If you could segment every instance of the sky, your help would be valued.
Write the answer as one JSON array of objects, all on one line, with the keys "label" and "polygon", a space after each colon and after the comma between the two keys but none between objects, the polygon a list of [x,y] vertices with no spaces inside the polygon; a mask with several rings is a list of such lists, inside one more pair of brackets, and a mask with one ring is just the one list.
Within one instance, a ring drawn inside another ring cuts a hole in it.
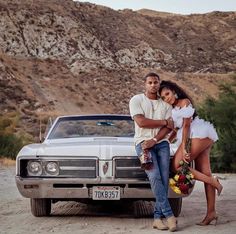
[{"label": "sky", "polygon": [[236,0],[78,0],[81,2],[88,2],[109,7],[115,9],[115,10],[128,8],[134,10],[145,8],[158,11],[164,12],[168,12],[181,14],[204,13],[215,11],[236,11]]}]

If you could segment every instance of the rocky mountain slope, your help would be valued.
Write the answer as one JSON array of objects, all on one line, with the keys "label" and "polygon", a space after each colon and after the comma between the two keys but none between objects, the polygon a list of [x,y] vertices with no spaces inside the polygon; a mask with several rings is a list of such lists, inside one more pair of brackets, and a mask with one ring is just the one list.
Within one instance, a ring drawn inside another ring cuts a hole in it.
[{"label": "rocky mountain slope", "polygon": [[40,0],[36,1],[14,0],[0,0],[0,110],[2,114],[13,111],[19,113],[21,125],[33,135],[37,134],[35,128],[29,127],[38,124],[38,119],[48,115],[94,113],[128,113],[128,102],[131,96],[143,90],[142,76],[149,71],[156,71],[160,73],[162,78],[174,80],[188,89],[197,102],[201,102],[207,95],[217,96],[218,86],[221,82],[230,82],[229,74],[236,70],[236,12],[214,12],[207,14],[197,14],[185,16],[147,10],[134,11],[130,10],[115,11],[109,8],[87,3],[74,2],[70,0]]}]

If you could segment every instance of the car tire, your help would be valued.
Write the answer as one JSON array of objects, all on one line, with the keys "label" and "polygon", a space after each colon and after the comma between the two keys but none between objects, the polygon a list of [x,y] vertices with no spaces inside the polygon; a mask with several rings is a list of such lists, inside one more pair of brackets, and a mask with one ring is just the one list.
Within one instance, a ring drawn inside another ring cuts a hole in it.
[{"label": "car tire", "polygon": [[51,199],[47,199],[43,198],[45,199],[37,198],[31,198],[30,201],[31,208],[31,212],[35,217],[48,216],[50,215],[51,211]]},{"label": "car tire", "polygon": [[182,206],[182,198],[169,198],[169,202],[175,217],[178,217],[180,215]]},{"label": "car tire", "polygon": [[147,217],[151,217],[153,216],[153,212],[155,203],[152,201],[146,201],[141,200],[133,202],[133,209],[134,217],[137,218]]}]

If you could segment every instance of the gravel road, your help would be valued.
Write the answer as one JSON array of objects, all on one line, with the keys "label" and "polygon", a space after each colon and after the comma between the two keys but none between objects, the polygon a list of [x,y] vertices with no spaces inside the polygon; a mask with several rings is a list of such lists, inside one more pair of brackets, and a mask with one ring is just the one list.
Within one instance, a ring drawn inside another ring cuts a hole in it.
[{"label": "gravel road", "polygon": [[[72,202],[61,202],[54,204],[51,217],[43,217],[37,218],[31,215],[29,201],[29,199],[23,198],[19,193],[16,187],[14,178],[15,172],[15,167],[0,166],[0,234],[24,234],[45,233],[70,234],[74,233],[87,234],[93,233],[100,234],[141,234],[168,233],[168,231],[160,231],[152,228],[152,217],[148,216],[141,218],[135,218],[130,208],[126,205],[115,210],[108,206],[102,206],[88,205]],[[203,187],[203,183],[197,182],[194,190],[191,196],[184,199],[181,215],[178,219],[178,224],[179,228],[178,233],[189,234],[189,233],[196,234],[200,233],[215,234],[223,233],[232,234],[236,234],[236,174],[219,174],[224,188],[223,192],[220,197],[217,197],[217,208],[219,219],[217,226],[211,225],[203,227],[194,224],[202,219],[205,213],[205,200]]]}]

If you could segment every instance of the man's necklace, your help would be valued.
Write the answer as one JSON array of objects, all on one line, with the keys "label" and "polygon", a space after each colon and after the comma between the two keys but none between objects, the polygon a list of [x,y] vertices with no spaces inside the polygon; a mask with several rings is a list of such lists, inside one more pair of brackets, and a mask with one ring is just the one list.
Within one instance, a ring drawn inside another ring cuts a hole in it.
[{"label": "man's necklace", "polygon": [[151,102],[152,112],[154,112],[156,110],[154,105],[156,104],[151,100],[149,98],[150,104]]},{"label": "man's necklace", "polygon": [[149,101],[151,106],[152,114],[152,116],[157,108],[156,107],[156,103],[157,105],[156,101],[160,98],[157,96],[157,99],[152,99],[148,98],[148,97],[145,93],[145,95]]}]

